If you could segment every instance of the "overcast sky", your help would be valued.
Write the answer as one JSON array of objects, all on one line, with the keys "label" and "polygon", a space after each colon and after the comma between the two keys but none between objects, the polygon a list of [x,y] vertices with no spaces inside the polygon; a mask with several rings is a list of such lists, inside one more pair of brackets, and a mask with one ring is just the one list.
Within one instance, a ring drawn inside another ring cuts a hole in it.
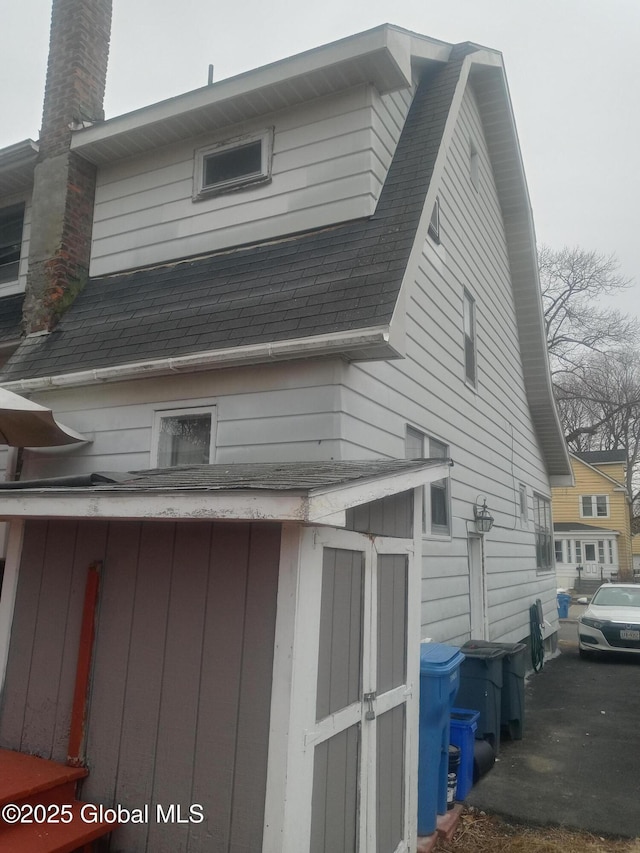
[{"label": "overcast sky", "polygon": [[[556,248],[575,245],[617,255],[622,273],[636,282],[635,287],[617,300],[617,308],[640,315],[640,153],[640,1],[632,0],[430,0],[324,0],[319,5],[281,0],[218,3],[206,0],[113,0],[114,13],[105,110],[108,118],[207,84],[208,64],[214,65],[217,80],[387,22],[450,42],[473,41],[500,50],[504,57],[534,213],[538,242]],[[39,133],[47,57],[51,0],[21,0],[3,5],[3,45],[0,58],[0,148]]]}]

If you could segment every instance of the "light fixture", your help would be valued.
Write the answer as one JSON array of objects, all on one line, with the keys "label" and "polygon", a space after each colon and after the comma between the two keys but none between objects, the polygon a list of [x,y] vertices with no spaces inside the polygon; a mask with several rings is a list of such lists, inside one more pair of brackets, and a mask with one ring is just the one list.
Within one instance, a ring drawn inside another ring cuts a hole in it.
[{"label": "light fixture", "polygon": [[485,497],[479,495],[474,506],[474,517],[476,529],[479,534],[489,533],[494,523],[494,519],[487,506],[486,499]]}]

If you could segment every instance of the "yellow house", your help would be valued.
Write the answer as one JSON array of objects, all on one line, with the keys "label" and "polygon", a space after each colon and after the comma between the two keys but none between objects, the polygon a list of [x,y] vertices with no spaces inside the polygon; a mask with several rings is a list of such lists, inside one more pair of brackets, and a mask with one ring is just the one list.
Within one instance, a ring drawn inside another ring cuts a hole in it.
[{"label": "yellow house", "polygon": [[552,503],[557,580],[560,587],[573,588],[577,579],[600,581],[615,577],[632,579],[632,553],[630,519],[630,500],[625,483],[626,455],[624,451],[614,450],[570,454],[575,483],[573,487],[552,487]]},{"label": "yellow house", "polygon": [[632,544],[632,553],[634,577],[637,578],[640,576],[640,517],[637,517],[631,520]]}]

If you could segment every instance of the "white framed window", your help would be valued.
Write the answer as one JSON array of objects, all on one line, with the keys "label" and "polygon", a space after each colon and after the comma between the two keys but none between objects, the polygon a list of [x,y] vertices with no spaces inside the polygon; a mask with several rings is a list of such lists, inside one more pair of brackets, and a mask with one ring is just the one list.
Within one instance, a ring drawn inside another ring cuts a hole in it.
[{"label": "white framed window", "polygon": [[601,518],[609,516],[609,497],[606,495],[582,495],[580,498],[580,511],[581,517],[588,518]]},{"label": "white framed window", "polygon": [[520,521],[525,526],[528,522],[528,508],[527,489],[526,485],[521,483],[519,486],[519,505]]},{"label": "white framed window", "polygon": [[24,204],[17,204],[0,210],[0,283],[18,280],[23,235],[24,213]]},{"label": "white framed window", "polygon": [[580,540],[574,540],[575,554],[575,560],[578,565],[582,562],[582,544]]},{"label": "white framed window", "polygon": [[479,189],[479,155],[474,142],[470,139],[470,150],[469,173],[471,182],[476,191]]},{"label": "white framed window", "polygon": [[613,541],[611,540],[607,540],[608,550],[608,561],[610,565],[614,562]]},{"label": "white framed window", "polygon": [[475,300],[465,287],[463,297],[463,320],[464,342],[465,380],[475,387],[477,377],[476,362],[476,331],[475,308]]},{"label": "white framed window", "polygon": [[572,562],[572,540],[568,539],[566,541],[567,560],[568,564]]},{"label": "white framed window", "polygon": [[605,555],[604,540],[598,540],[598,561],[601,565],[605,563]]},{"label": "white framed window", "polygon": [[433,207],[428,229],[428,234],[436,243],[440,243],[440,203],[437,197]]},{"label": "white framed window", "polygon": [[563,563],[563,544],[562,540],[555,540],[554,543],[555,553],[555,557],[556,563]]},{"label": "white framed window", "polygon": [[592,563],[596,562],[596,548],[595,543],[591,543],[585,542],[584,545],[585,562]]},{"label": "white framed window", "polygon": [[185,464],[211,464],[215,459],[215,406],[155,411],[152,441],[152,465],[162,468]]},{"label": "white framed window", "polygon": [[551,512],[551,505],[550,500],[546,498],[534,493],[534,518],[536,553],[536,563],[538,570],[544,571],[551,570],[553,566],[552,535]]},{"label": "white framed window", "polygon": [[218,142],[195,151],[193,196],[195,200],[270,181],[271,177],[273,146],[273,128],[261,132]]},{"label": "white framed window", "polygon": [[[423,531],[424,535],[447,537],[451,536],[450,481],[448,477],[431,483],[425,487],[423,505]],[[445,459],[449,457],[449,446],[411,427],[407,427],[405,441],[405,457],[409,459],[416,458],[432,458]]]}]

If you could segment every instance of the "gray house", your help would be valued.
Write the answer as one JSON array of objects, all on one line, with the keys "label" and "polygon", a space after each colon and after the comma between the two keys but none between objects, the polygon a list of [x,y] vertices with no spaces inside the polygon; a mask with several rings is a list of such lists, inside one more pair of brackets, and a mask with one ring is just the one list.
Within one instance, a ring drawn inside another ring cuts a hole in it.
[{"label": "gray house", "polygon": [[[0,603],[0,748],[65,762],[71,736],[88,771],[80,796],[106,806],[200,805],[186,824],[124,823],[104,845],[110,851],[415,851],[418,644],[422,636],[459,645],[472,636],[505,641],[527,640],[530,604],[542,599],[547,646],[553,647],[556,629],[550,486],[571,483],[571,469],[551,394],[529,202],[500,53],[468,43],[454,46],[387,25],[120,117],[99,122],[101,92],[70,90],[67,104],[45,113],[41,138],[0,152],[0,233],[14,235],[0,279],[0,334],[7,359],[0,378],[3,387],[46,406],[87,441],[62,448],[28,448],[3,454],[10,480],[0,492],[0,514],[7,522],[5,578]],[[89,565],[100,574],[84,721],[77,729],[73,699]],[[91,50],[92,81],[106,71],[106,46]],[[57,58],[56,19],[67,7],[54,1],[51,55]],[[484,507],[493,518],[491,531],[481,534],[475,520]],[[110,17],[106,0],[75,14]],[[65,63],[50,61],[50,82]]]}]

